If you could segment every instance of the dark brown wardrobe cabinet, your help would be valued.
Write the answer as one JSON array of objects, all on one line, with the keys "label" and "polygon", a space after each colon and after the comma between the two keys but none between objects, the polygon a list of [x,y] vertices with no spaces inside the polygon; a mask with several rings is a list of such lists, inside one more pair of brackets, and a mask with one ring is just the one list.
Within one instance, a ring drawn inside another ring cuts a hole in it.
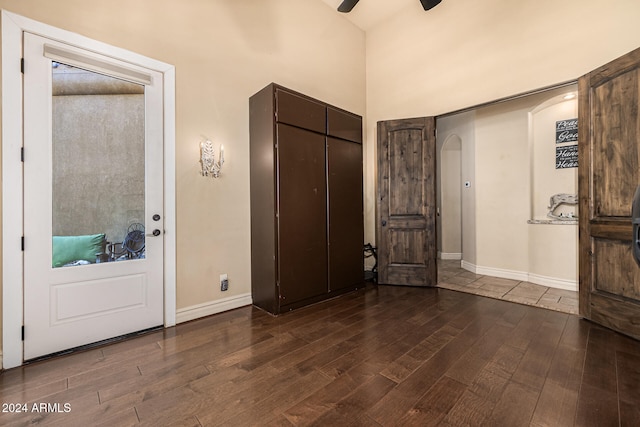
[{"label": "dark brown wardrobe cabinet", "polygon": [[278,314],[356,289],[364,285],[363,245],[363,195],[362,118],[358,116],[275,84],[270,84],[250,98],[250,164],[252,297],[254,305],[273,314]]}]

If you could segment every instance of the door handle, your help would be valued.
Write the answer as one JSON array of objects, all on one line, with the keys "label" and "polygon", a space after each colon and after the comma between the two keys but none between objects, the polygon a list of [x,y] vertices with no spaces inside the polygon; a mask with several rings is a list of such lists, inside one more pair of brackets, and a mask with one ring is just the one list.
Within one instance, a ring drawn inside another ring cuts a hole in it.
[{"label": "door handle", "polygon": [[151,234],[147,234],[148,237],[156,237],[160,235],[161,233],[162,232],[158,229],[154,229],[152,233]]},{"label": "door handle", "polygon": [[633,234],[632,237],[633,255],[636,262],[640,267],[640,184],[636,189],[636,191],[633,199],[632,210],[632,230]]},{"label": "door handle", "polygon": [[386,220],[382,220],[381,224],[383,227],[386,226],[387,222]]}]

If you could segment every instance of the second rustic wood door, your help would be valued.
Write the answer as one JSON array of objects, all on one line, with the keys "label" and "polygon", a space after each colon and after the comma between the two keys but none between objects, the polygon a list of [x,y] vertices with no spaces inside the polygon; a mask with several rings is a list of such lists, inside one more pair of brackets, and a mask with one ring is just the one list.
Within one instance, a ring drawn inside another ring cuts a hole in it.
[{"label": "second rustic wood door", "polygon": [[580,213],[580,313],[583,317],[628,335],[640,339],[640,268],[633,257],[633,245],[639,244],[634,236],[631,215],[633,198],[640,181],[640,121],[639,102],[640,80],[640,48],[582,77],[579,81],[579,175]]},{"label": "second rustic wood door", "polygon": [[435,214],[436,197],[435,188],[435,119],[431,117],[378,122],[378,180],[377,213],[378,282],[382,284],[420,286],[435,286],[437,282],[437,264]]}]

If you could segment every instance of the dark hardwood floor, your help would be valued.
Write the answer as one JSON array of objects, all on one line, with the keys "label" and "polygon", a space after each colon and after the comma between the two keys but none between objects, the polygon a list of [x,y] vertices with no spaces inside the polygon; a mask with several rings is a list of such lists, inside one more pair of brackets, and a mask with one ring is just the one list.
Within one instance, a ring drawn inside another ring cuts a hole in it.
[{"label": "dark hardwood floor", "polygon": [[338,426],[358,425],[371,426],[453,426],[476,425],[499,426],[640,426],[640,343],[568,314],[437,288],[370,286],[363,290],[275,318],[249,306],[115,344],[3,372],[0,376],[0,400],[5,410],[27,409],[22,413],[0,413],[0,425],[121,426],[141,424],[151,426],[298,426],[305,425]]}]

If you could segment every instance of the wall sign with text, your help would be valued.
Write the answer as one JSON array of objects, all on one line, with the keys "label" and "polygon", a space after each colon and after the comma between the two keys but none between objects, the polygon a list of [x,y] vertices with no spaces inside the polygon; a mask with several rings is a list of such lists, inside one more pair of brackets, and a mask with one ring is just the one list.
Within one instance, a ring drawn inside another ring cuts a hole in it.
[{"label": "wall sign with text", "polygon": [[565,120],[556,121],[556,144],[558,144],[578,141],[578,118]]},{"label": "wall sign with text", "polygon": [[556,147],[556,169],[573,168],[578,168],[578,145],[570,145],[568,146]]}]

